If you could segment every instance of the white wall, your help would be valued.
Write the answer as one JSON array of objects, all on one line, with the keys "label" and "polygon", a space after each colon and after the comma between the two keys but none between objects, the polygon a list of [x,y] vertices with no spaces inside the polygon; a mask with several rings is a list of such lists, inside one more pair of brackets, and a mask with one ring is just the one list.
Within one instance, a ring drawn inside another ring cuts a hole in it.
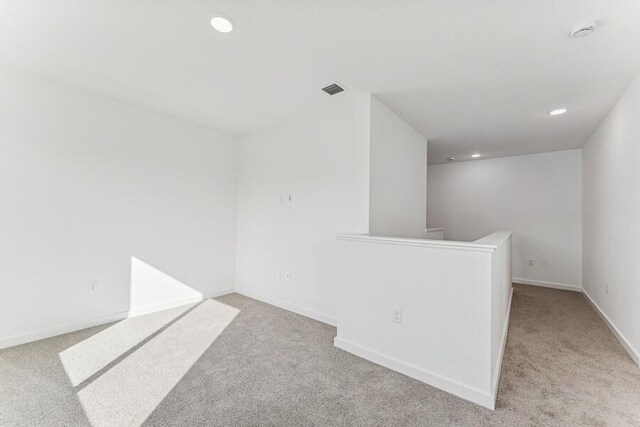
[{"label": "white wall", "polygon": [[365,231],[368,220],[368,160],[367,116],[370,97],[346,92],[331,99],[330,107],[298,121],[245,136],[241,141],[238,210],[237,271],[237,287],[240,292],[330,323],[335,323],[334,271],[336,236],[339,232]]},{"label": "white wall", "polygon": [[[511,230],[513,234],[513,280],[543,284],[560,284],[572,289],[579,289],[582,283],[581,274],[581,149],[557,152],[435,165],[428,165],[428,207],[427,220],[429,227],[446,227],[445,239],[471,241],[498,230]],[[534,266],[527,265],[529,258],[533,259]]]},{"label": "white wall", "polygon": [[[219,132],[6,68],[0,68],[0,346],[47,335],[46,331],[63,332],[90,324],[100,318],[129,311],[132,256],[206,296],[234,285],[235,252],[237,145],[231,137]],[[88,291],[91,282],[98,282],[95,291]]]},{"label": "white wall", "polygon": [[[503,346],[506,341],[506,329],[511,282],[504,277],[510,276],[510,233],[498,232],[478,242],[465,243],[355,235],[340,235],[338,270],[339,274],[338,324],[335,346],[482,405],[493,408]],[[401,323],[394,322],[394,310],[402,310]]]},{"label": "white wall", "polygon": [[476,244],[487,244],[496,246],[496,250],[492,253],[491,280],[491,377],[491,388],[495,402],[497,393],[508,329],[512,294],[512,240],[509,232],[500,231],[475,241]]},{"label": "white wall", "polygon": [[376,235],[415,237],[425,237],[427,201],[427,140],[373,95],[371,102],[370,147],[370,233]]},{"label": "white wall", "polygon": [[[636,362],[640,360],[640,122],[640,75],[632,83],[629,88],[583,148],[583,284],[585,292],[608,318]],[[609,293],[606,292],[605,283],[609,283]]]}]

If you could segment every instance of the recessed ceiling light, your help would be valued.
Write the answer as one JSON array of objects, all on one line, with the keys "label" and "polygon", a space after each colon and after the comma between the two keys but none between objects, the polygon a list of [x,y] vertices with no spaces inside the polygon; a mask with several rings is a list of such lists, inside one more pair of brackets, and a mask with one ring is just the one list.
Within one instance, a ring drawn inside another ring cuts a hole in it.
[{"label": "recessed ceiling light", "polygon": [[449,157],[448,156],[447,161],[455,161],[455,157]]},{"label": "recessed ceiling light", "polygon": [[597,29],[598,25],[597,21],[593,20],[594,21],[589,21],[576,26],[571,29],[570,34],[571,38],[580,38],[585,37],[593,33]]},{"label": "recessed ceiling light", "polygon": [[553,116],[561,115],[567,112],[567,109],[565,108],[561,108],[560,109],[556,109],[549,111],[548,115]]},{"label": "recessed ceiling light", "polygon": [[232,21],[228,18],[221,16],[214,16],[210,22],[212,27],[216,30],[222,33],[230,33],[233,29],[233,25]]},{"label": "recessed ceiling light", "polygon": [[471,155],[472,158],[476,158],[481,157],[481,154],[477,153],[475,153]]}]

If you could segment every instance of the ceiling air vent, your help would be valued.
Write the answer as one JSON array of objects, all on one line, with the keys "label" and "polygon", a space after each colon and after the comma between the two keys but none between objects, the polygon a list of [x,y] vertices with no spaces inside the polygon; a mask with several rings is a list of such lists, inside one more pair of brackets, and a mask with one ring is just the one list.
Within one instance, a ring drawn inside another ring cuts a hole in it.
[{"label": "ceiling air vent", "polygon": [[330,95],[334,95],[344,91],[342,87],[335,83],[332,84],[321,89],[323,91]]}]

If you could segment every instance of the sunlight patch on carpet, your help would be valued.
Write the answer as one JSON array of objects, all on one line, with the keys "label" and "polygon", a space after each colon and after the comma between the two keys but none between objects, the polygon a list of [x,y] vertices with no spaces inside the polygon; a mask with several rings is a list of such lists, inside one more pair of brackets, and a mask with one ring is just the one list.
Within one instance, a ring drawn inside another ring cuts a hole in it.
[{"label": "sunlight patch on carpet", "polygon": [[233,321],[239,310],[214,300],[207,300],[177,321],[76,394],[92,426],[140,426],[227,326]]},{"label": "sunlight patch on carpet", "polygon": [[102,369],[110,363],[140,343],[167,324],[191,308],[195,304],[190,304],[138,317],[126,319],[61,352],[59,356],[71,383],[75,387]]}]

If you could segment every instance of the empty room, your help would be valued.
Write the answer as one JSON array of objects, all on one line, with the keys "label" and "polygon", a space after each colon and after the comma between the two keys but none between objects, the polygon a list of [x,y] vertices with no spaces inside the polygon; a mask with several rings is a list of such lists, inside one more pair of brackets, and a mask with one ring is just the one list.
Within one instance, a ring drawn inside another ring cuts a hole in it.
[{"label": "empty room", "polygon": [[640,0],[154,0],[0,0],[0,427],[275,426],[640,426]]}]

